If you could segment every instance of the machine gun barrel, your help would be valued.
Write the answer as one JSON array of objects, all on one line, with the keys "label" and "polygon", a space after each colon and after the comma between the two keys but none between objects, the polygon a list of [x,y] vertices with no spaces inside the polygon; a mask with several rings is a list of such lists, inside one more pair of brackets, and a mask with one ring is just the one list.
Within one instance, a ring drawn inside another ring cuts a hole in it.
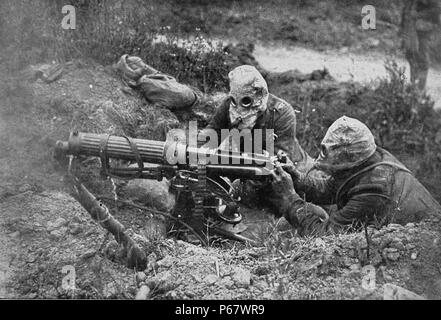
[{"label": "machine gun barrel", "polygon": [[[78,155],[99,156],[104,149],[107,155],[107,156],[111,158],[136,161],[136,155],[132,150],[129,142],[125,137],[102,134],[86,133],[78,132],[71,133],[68,141],[57,141],[56,146],[56,152],[61,153],[78,156]],[[131,139],[137,148],[142,161],[157,164],[164,164],[165,162],[164,155],[166,142],[144,139]]]},{"label": "machine gun barrel", "polygon": [[[105,157],[133,161],[139,161],[138,156],[144,162],[158,165],[157,169],[166,168],[177,168],[176,164],[188,166],[197,165],[197,163],[190,163],[191,159],[197,159],[197,155],[204,154],[207,156],[206,170],[208,176],[217,175],[230,177],[257,178],[268,174],[267,164],[271,161],[270,157],[262,154],[249,154],[236,152],[218,151],[211,153],[204,149],[190,146],[181,142],[168,142],[142,139],[128,138],[123,136],[78,132],[71,133],[68,141],[57,141],[56,146],[56,153],[59,154],[96,156],[100,157],[105,153]],[[180,160],[180,162],[170,163],[170,156],[174,157],[174,160]],[[133,147],[135,144],[137,152],[134,152]],[[144,177],[148,177],[149,173],[144,173]]]},{"label": "machine gun barrel", "polygon": [[[230,151],[218,150],[214,153],[204,149],[190,146],[180,142],[168,142],[144,139],[128,138],[124,136],[78,132],[73,132],[67,141],[56,141],[56,152],[64,154],[75,155],[101,156],[102,152],[105,151],[107,157],[111,158],[136,161],[137,157],[131,144],[135,145],[141,159],[145,162],[156,164],[170,164],[167,157],[173,156],[177,160],[181,160],[180,164],[189,164],[190,159],[196,159],[198,155],[207,155],[207,164],[215,164],[226,165],[230,164],[237,165],[266,166],[272,160],[269,156],[261,154],[232,152]],[[215,158],[215,163],[211,161]]]},{"label": "machine gun barrel", "polygon": [[[242,153],[194,146],[178,141],[159,141],[143,139],[137,139],[121,136],[80,132],[73,132],[67,141],[57,141],[55,148],[55,158],[65,164],[66,155],[70,155],[68,172],[72,177],[72,156],[93,156],[101,158],[102,174],[108,177],[120,179],[156,179],[160,182],[164,177],[171,180],[171,190],[176,193],[177,210],[172,212],[187,212],[182,216],[174,217],[179,221],[193,216],[198,225],[200,232],[205,228],[204,219],[213,218],[215,223],[222,222],[232,224],[238,224],[242,218],[235,199],[233,195],[234,187],[225,177],[232,179],[245,179],[267,181],[273,163],[272,157],[266,154]],[[137,162],[137,166],[119,166],[111,167],[109,159],[111,158]],[[214,225],[211,230],[238,239],[245,240],[231,231],[223,231]]]}]

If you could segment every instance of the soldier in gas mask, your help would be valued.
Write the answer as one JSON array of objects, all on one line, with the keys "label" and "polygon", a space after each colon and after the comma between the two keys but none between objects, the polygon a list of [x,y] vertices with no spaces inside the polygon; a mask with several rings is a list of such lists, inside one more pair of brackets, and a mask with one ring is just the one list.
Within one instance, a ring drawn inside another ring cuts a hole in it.
[{"label": "soldier in gas mask", "polygon": [[[259,71],[251,65],[242,65],[229,72],[230,91],[226,98],[220,101],[219,106],[205,129],[217,131],[218,137],[218,146],[222,142],[221,129],[262,129],[262,148],[265,149],[265,129],[272,129],[274,134],[274,153],[283,150],[293,162],[297,162],[299,167],[311,165],[312,160],[301,148],[296,138],[296,117],[293,107],[285,101],[269,93],[267,83]],[[190,108],[204,98],[199,90],[178,82],[176,79],[159,71],[148,65],[140,58],[135,56],[123,55],[115,66],[115,68],[131,86],[137,88],[150,103],[173,110]],[[204,140],[204,129],[199,134],[200,139]]]},{"label": "soldier in gas mask", "polygon": [[301,148],[296,136],[296,117],[295,112],[292,106],[284,100],[269,93],[267,84],[265,80],[258,70],[254,67],[249,65],[242,65],[232,70],[228,75],[229,79],[230,90],[228,96],[223,100],[210,121],[206,129],[211,129],[217,131],[221,143],[221,129],[232,129],[236,128],[240,130],[247,129],[251,130],[253,138],[257,137],[252,130],[261,129],[262,135],[263,149],[265,149],[266,134],[265,130],[270,129],[272,132],[275,153],[281,151],[285,152],[290,159],[295,162],[299,169],[304,170],[312,165],[312,160],[305,151]]},{"label": "soldier in gas mask", "polygon": [[[228,74],[230,90],[228,94],[219,104],[207,127],[199,131],[197,144],[201,146],[208,142],[211,148],[217,148],[260,153],[264,151],[276,153],[282,151],[295,163],[298,170],[305,172],[311,168],[313,162],[311,157],[301,148],[296,137],[296,116],[293,107],[284,100],[269,93],[267,83],[259,71],[251,65],[243,65],[234,69]],[[137,88],[150,103],[173,110],[190,108],[203,99],[202,94],[196,89],[180,83],[173,77],[166,75],[146,64],[138,57],[123,55],[115,67],[132,86]],[[236,183],[238,194],[251,196],[253,198],[262,200],[261,205],[271,204],[271,192],[266,184],[249,181],[245,183]],[[222,129],[250,130],[251,144],[258,138],[261,142],[261,150],[244,150],[243,146],[247,144],[239,142],[240,146],[234,145],[234,140],[223,141]],[[209,143],[214,131],[218,139],[213,143]],[[267,145],[267,138],[270,134],[272,147]],[[256,132],[262,135],[259,138]]]},{"label": "soldier in gas mask", "polygon": [[[273,140],[272,150],[267,150],[275,153],[284,152],[295,164],[298,171],[305,172],[311,169],[313,160],[301,147],[296,137],[296,116],[293,107],[282,99],[270,93],[265,79],[255,67],[248,65],[242,65],[232,70],[228,75],[230,88],[229,94],[222,102],[206,128],[198,136],[203,137],[205,130],[215,130],[218,134],[219,145],[222,139],[221,130],[226,129],[251,130],[252,139],[259,139],[253,130],[260,129],[262,145],[264,151],[267,147],[266,142],[268,133],[266,130],[270,130]],[[252,181],[248,181],[235,185],[240,189],[239,193],[243,198],[248,196],[252,199],[248,203],[258,200],[260,205],[274,206],[271,189],[268,184]]]},{"label": "soldier in gas mask", "polygon": [[[325,171],[330,177],[326,180],[319,180],[307,174],[298,171],[293,163],[281,164],[273,171],[273,192],[279,196],[279,211],[298,231],[302,235],[320,235],[331,232],[340,232],[344,230],[355,230],[365,224],[381,226],[391,223],[405,224],[409,222],[416,222],[431,216],[440,216],[441,206],[403,164],[387,151],[376,146],[372,133],[364,124],[355,119],[344,116],[334,122],[328,130],[321,144],[322,151],[313,167]],[[336,210],[328,213],[317,205],[337,204]],[[306,196],[306,202],[300,195]]]}]

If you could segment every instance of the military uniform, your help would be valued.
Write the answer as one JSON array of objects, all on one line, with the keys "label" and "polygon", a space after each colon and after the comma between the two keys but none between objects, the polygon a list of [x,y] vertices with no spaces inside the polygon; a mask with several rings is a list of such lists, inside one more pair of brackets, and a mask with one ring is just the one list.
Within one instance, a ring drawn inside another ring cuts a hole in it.
[{"label": "military uniform", "polygon": [[[262,129],[262,149],[266,149],[265,129],[274,129],[274,153],[283,150],[294,161],[299,162],[300,167],[305,166],[312,163],[312,159],[302,150],[296,138],[296,117],[292,106],[285,101],[267,92],[267,83],[254,67],[245,65],[235,69],[229,73],[231,90],[229,96],[223,100],[206,128],[216,130],[220,142],[222,129],[232,129],[231,114],[234,110],[230,109],[231,101],[235,96],[238,100],[241,96],[251,96],[253,105],[242,109],[245,113],[254,114],[257,118],[251,129]],[[172,110],[189,108],[201,99],[201,94],[195,89],[177,82],[175,78],[160,72],[143,62],[141,58],[133,56],[123,55],[114,68],[119,71],[126,80],[139,89],[149,102]],[[261,93],[256,93],[256,87],[262,89]],[[203,136],[203,131],[199,134]]]},{"label": "military uniform", "polygon": [[[312,159],[300,146],[296,136],[296,116],[293,107],[284,100],[273,95],[269,94],[267,105],[267,109],[260,115],[251,131],[254,138],[254,129],[262,129],[262,135],[263,149],[266,149],[265,141],[265,129],[274,129],[274,151],[275,155],[280,150],[284,151],[292,161],[297,163],[300,171],[305,171],[312,166]],[[219,142],[221,137],[220,132],[221,129],[232,129],[232,124],[229,115],[230,101],[231,97],[227,97],[220,105],[206,128],[213,129],[218,132]]]},{"label": "military uniform", "polygon": [[[312,168],[313,160],[301,147],[296,137],[296,116],[292,106],[284,100],[273,95],[269,94],[266,110],[260,115],[251,131],[254,138],[254,129],[262,129],[262,135],[263,149],[266,150],[265,139],[265,129],[273,129],[274,133],[274,155],[281,150],[286,153],[289,158],[296,163],[298,170],[305,172]],[[236,185],[237,193],[242,199],[246,203],[261,207],[263,206],[270,207],[276,216],[280,216],[278,208],[279,204],[278,196],[273,192],[270,184],[264,182],[247,180],[249,181],[241,181],[241,185]],[[229,116],[230,98],[226,98],[221,104],[217,111],[206,128],[217,130],[220,142],[220,129],[232,129],[232,124]]]},{"label": "military uniform", "polygon": [[[409,222],[417,222],[430,216],[439,216],[441,212],[441,206],[403,164],[387,151],[375,145],[374,138],[369,129],[363,124],[357,120],[344,116],[337,120],[328,130],[322,142],[322,152],[313,167],[326,170],[331,175],[327,180],[317,179],[313,175],[298,173],[294,169],[288,172],[293,176],[292,182],[286,171],[279,170],[279,175],[274,174],[277,189],[280,195],[280,213],[292,224],[296,227],[301,235],[322,234],[329,232],[337,232],[347,229],[356,229],[365,224],[381,226],[391,223],[405,224]],[[322,208],[316,205],[336,204],[336,209],[331,211],[328,217]],[[299,193],[303,195],[303,200]]]}]

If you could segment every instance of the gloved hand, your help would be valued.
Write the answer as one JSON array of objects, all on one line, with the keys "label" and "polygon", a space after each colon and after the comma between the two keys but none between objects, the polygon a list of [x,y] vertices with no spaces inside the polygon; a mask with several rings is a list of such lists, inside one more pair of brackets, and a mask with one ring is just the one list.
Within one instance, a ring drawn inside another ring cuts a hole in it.
[{"label": "gloved hand", "polygon": [[321,222],[326,222],[329,218],[329,216],[327,212],[321,207],[317,205],[310,203],[304,203],[306,204],[298,209],[297,209],[295,213],[296,217],[302,216],[311,215],[318,217]]},{"label": "gloved hand", "polygon": [[294,187],[292,179],[289,173],[285,171],[280,163],[275,163],[275,169],[271,171],[272,185],[275,194],[279,195],[283,198],[287,198],[291,195],[296,193]]},{"label": "gloved hand", "polygon": [[297,201],[301,200],[300,196],[296,193],[291,176],[283,169],[280,163],[276,163],[275,168],[271,173],[271,180],[272,194],[275,196],[270,199],[272,203],[277,210],[278,215],[285,217],[288,222],[294,227],[296,228],[299,223],[294,211],[294,215],[291,209]]},{"label": "gloved hand", "polygon": [[288,158],[285,152],[281,150],[279,150],[277,154],[277,161],[283,169],[285,171],[289,174],[290,174],[292,179],[297,180],[299,180],[301,176],[301,172],[296,169],[296,165],[292,162],[292,160]]}]

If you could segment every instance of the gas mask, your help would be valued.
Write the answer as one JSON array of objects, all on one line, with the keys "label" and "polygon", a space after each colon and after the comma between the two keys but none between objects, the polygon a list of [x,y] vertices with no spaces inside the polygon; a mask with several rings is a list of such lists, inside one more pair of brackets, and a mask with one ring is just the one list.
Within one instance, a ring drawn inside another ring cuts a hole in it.
[{"label": "gas mask", "polygon": [[247,65],[243,65],[234,69],[229,73],[230,87],[229,95],[230,99],[229,114],[231,125],[233,128],[244,129],[252,129],[256,123],[258,118],[266,109],[269,95],[266,82],[255,67]]},{"label": "gas mask", "polygon": [[338,119],[329,127],[325,136],[321,144],[321,151],[319,156],[316,160],[314,166],[315,168],[331,174],[341,170],[346,170],[358,166],[369,159],[374,154],[376,150],[375,138],[367,126],[358,120],[350,117],[343,116]]}]

